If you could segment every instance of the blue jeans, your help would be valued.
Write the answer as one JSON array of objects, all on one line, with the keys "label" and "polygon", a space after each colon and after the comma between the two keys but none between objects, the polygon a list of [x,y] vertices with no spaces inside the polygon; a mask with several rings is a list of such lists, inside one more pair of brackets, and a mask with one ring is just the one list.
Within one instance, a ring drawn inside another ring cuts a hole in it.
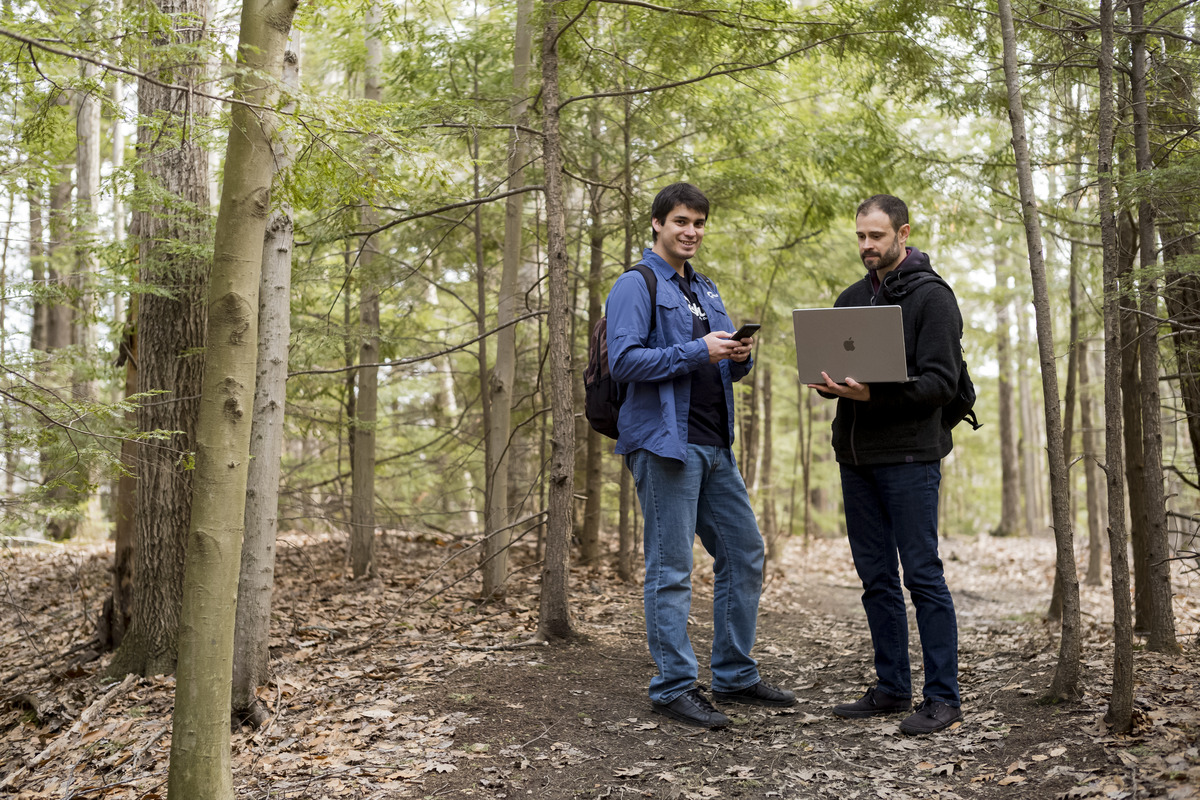
[{"label": "blue jeans", "polygon": [[714,561],[714,619],[711,667],[714,691],[736,691],[759,682],[757,663],[750,655],[755,639],[758,604],[762,585],[764,546],[744,483],[729,448],[689,444],[686,464],[639,448],[625,458],[634,479],[643,513],[645,566],[644,607],[649,649],[659,671],[648,687],[652,703],[667,704],[693,686],[698,676],[697,660],[686,630],[690,606],[694,539],[697,535]]},{"label": "blue jeans", "polygon": [[915,607],[924,665],[924,697],[959,707],[956,616],[953,601],[944,579],[943,566],[937,552],[938,534],[937,521],[940,472],[939,461],[867,466],[840,465],[848,536],[855,567],[863,585],[862,601],[871,632],[879,690],[902,699],[912,696],[908,641],[908,623],[898,566],[903,565],[903,581]]}]

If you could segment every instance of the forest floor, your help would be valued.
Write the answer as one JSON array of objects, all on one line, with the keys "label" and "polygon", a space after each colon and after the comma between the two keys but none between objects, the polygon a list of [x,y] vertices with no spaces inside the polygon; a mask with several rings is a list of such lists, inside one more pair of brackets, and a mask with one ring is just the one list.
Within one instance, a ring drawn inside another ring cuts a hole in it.
[{"label": "forest floor", "polygon": [[[517,647],[536,630],[537,569],[522,551],[506,604],[477,607],[462,544],[423,536],[380,536],[377,578],[350,581],[340,538],[297,535],[280,537],[271,645],[274,680],[260,692],[274,716],[260,729],[233,732],[233,776],[238,798],[839,798],[1198,798],[1200,792],[1200,583],[1189,562],[1176,563],[1175,610],[1183,653],[1173,657],[1136,650],[1136,729],[1130,736],[1112,736],[1103,722],[1111,679],[1111,601],[1107,588],[1082,586],[1084,697],[1076,703],[1038,704],[1057,666],[1057,635],[1042,619],[1052,579],[1052,539],[948,538],[941,552],[958,610],[964,722],[949,731],[914,739],[899,734],[897,717],[860,721],[837,720],[828,709],[873,684],[869,639],[847,546],[842,539],[792,543],[771,570],[761,607],[757,652],[766,679],[797,691],[799,705],[784,711],[732,708],[735,725],[716,733],[687,727],[651,713],[645,687],[654,670],[644,642],[640,586],[621,583],[607,568],[573,568],[572,603],[578,638],[556,646]],[[0,796],[22,798],[153,800],[166,797],[173,677],[111,679],[104,673],[111,656],[97,656],[86,647],[108,585],[109,546],[0,548]],[[691,633],[703,667],[711,640],[711,562],[698,553]],[[914,625],[915,689],[921,684]]]}]

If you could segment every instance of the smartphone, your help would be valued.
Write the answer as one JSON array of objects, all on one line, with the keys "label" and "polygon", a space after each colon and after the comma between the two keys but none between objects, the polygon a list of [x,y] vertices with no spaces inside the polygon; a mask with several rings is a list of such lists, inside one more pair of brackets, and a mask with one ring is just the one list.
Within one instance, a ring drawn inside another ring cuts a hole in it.
[{"label": "smartphone", "polygon": [[753,337],[761,327],[761,325],[757,323],[745,323],[733,334],[731,338],[739,341],[743,339]]}]

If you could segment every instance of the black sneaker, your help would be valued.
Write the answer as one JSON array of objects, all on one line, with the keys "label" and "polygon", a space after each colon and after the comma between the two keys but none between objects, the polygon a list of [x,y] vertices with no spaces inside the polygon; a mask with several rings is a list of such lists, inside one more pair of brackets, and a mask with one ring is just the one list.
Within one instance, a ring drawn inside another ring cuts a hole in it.
[{"label": "black sneaker", "polygon": [[696,686],[680,695],[670,702],[665,704],[651,703],[654,712],[687,724],[709,729],[723,728],[729,724],[729,718],[714,707],[703,694],[701,687]]},{"label": "black sneaker", "polygon": [[832,711],[835,716],[848,719],[857,718],[863,718],[908,712],[912,709],[911,698],[901,698],[892,696],[876,688],[872,688],[867,690],[863,697],[856,701],[835,706]]},{"label": "black sneaker", "polygon": [[713,695],[715,701],[723,702],[776,707],[789,707],[797,704],[795,694],[791,691],[772,686],[761,680],[759,682],[745,688],[731,692],[722,692],[714,690]]},{"label": "black sneaker", "polygon": [[960,708],[951,706],[941,701],[926,698],[917,708],[915,712],[900,723],[899,730],[906,735],[918,735],[927,734],[943,730],[962,720],[963,716]]}]

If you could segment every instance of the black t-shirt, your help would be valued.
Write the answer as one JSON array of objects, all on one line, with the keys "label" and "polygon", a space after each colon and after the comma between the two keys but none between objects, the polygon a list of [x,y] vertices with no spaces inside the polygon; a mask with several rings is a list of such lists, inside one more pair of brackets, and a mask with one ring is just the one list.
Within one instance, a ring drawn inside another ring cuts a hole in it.
[{"label": "black t-shirt", "polygon": [[[729,447],[728,434],[728,412],[723,381],[718,364],[707,363],[692,374],[692,379],[688,426],[688,442],[692,444],[711,445]],[[685,265],[685,278],[674,277],[687,299],[693,322],[692,339],[702,338],[711,332],[708,316],[691,290],[690,283],[694,273],[690,265]]]}]

